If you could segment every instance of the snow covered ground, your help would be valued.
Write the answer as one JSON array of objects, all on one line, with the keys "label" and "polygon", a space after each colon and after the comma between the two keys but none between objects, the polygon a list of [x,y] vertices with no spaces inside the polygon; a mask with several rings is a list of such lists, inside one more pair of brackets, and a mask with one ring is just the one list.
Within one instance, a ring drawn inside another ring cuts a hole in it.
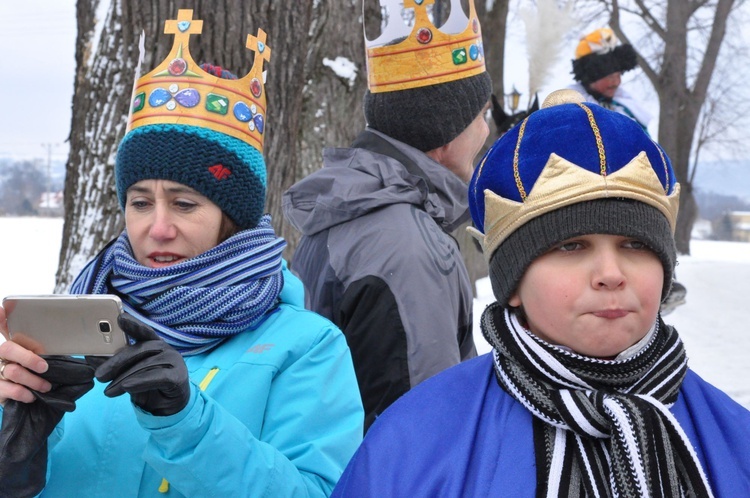
[{"label": "snow covered ground", "polygon": [[[704,378],[750,409],[750,244],[696,240],[691,243],[692,256],[681,256],[676,273],[679,280],[688,288],[687,303],[666,317],[665,321],[675,326],[686,344],[691,367]],[[0,232],[3,241],[0,245],[0,259],[3,269],[0,279],[0,298],[13,294],[39,294],[52,292],[58,259],[63,222],[60,218],[0,218]],[[486,305],[492,302],[493,298],[488,278],[478,281],[478,296],[474,305],[475,324]],[[475,339],[480,353],[488,352],[490,348],[482,337],[477,324],[475,328]]]}]

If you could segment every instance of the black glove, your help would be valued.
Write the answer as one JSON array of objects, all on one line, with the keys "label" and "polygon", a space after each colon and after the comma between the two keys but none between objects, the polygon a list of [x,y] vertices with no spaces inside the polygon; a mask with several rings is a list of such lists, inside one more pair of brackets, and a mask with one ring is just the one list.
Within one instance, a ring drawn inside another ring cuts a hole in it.
[{"label": "black glove", "polygon": [[118,318],[118,323],[124,332],[137,342],[124,348],[96,368],[95,377],[102,382],[111,382],[103,392],[109,397],[120,396],[126,392],[130,394],[133,403],[144,410],[156,416],[165,416],[174,414],[180,411],[187,405],[190,395],[190,384],[186,365],[181,355],[159,337],[153,329],[127,314],[121,314]]},{"label": "black glove", "polygon": [[49,366],[47,372],[39,375],[52,384],[52,389],[46,393],[32,391],[37,399],[31,403],[24,403],[13,400],[6,400],[3,411],[2,426],[0,430],[0,497],[19,497],[34,496],[40,493],[46,484],[47,458],[47,442],[48,438],[65,413],[75,410],[75,402],[93,387],[94,369],[81,359],[64,356],[50,356],[45,358]]}]

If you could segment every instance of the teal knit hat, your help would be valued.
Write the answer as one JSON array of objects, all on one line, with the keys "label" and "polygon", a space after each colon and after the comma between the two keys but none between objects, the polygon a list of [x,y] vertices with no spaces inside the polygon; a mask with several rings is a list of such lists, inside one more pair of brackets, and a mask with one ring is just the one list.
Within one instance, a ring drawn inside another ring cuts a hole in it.
[{"label": "teal knit hat", "polygon": [[127,189],[139,181],[146,179],[171,180],[191,187],[212,201],[241,229],[251,228],[257,225],[264,211],[266,187],[266,171],[263,156],[257,149],[238,139],[206,128],[172,124],[157,124],[137,128],[126,135],[119,147],[116,162],[116,186],[120,205],[124,210]]},{"label": "teal knit hat", "polygon": [[[120,205],[124,210],[127,189],[139,181],[147,179],[158,179],[174,181],[191,187],[214,203],[241,229],[256,227],[264,211],[266,190],[266,167],[264,159],[260,151],[246,142],[221,132],[198,126],[159,123],[135,128],[126,134],[118,149],[115,168],[117,193]],[[233,74],[217,66],[204,64],[200,67],[207,72],[224,79],[237,79]]]}]

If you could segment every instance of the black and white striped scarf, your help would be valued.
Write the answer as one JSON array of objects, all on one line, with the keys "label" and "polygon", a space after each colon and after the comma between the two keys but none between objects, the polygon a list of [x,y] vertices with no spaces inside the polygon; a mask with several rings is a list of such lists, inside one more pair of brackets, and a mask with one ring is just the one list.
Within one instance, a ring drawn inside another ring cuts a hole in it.
[{"label": "black and white striped scarf", "polygon": [[155,329],[164,340],[184,355],[194,355],[210,350],[228,337],[259,326],[276,306],[283,285],[282,266],[282,252],[286,244],[283,238],[276,237],[269,215],[262,217],[257,227],[239,232],[213,248],[197,256],[167,267],[148,268],[135,261],[126,231],[87,264],[71,285],[70,294],[91,294],[114,293],[122,297],[124,310]]},{"label": "black and white striped scarf", "polygon": [[709,497],[713,496],[704,472],[689,440],[668,408],[676,401],[679,389],[687,370],[687,359],[683,345],[676,331],[659,320],[650,340],[641,350],[626,359],[604,360],[583,356],[541,340],[523,327],[513,313],[494,303],[484,311],[481,321],[482,332],[494,349],[495,371],[499,384],[534,415],[534,434],[537,471],[537,496],[542,497]]}]

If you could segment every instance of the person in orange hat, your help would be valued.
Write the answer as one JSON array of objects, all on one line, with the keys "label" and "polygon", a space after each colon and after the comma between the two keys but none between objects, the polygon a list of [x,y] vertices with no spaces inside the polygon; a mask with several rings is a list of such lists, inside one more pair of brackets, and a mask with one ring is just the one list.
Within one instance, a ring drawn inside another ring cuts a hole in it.
[{"label": "person in orange hat", "polygon": [[589,101],[628,116],[640,124],[645,131],[652,116],[637,100],[621,87],[621,80],[622,74],[633,69],[637,66],[637,55],[631,44],[621,44],[611,28],[600,28],[582,37],[576,49],[575,58],[572,62],[573,74],[577,83],[568,87],[579,92]]}]

